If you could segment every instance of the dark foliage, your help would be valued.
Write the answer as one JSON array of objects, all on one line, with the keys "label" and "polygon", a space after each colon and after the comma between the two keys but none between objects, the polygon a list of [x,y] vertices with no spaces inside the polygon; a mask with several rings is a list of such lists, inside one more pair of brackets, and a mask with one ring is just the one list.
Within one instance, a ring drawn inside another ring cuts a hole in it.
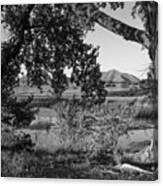
[{"label": "dark foliage", "polygon": [[34,115],[37,111],[37,109],[29,107],[29,105],[32,101],[33,99],[32,97],[28,97],[27,99],[20,102],[18,102],[16,98],[10,98],[7,103],[7,105],[2,108],[2,117],[1,121],[13,127],[20,128],[26,127],[30,125],[31,121],[35,118]]},{"label": "dark foliage", "polygon": [[[95,48],[91,45],[84,43],[84,37],[88,30],[93,29],[94,23],[90,18],[91,16],[86,14],[80,15],[85,12],[84,6],[90,5],[92,13],[100,7],[87,4],[56,4],[54,5],[21,5],[3,6],[2,11],[2,16],[4,24],[8,29],[12,35],[10,40],[2,45],[2,52],[4,60],[4,68],[9,65],[6,64],[11,62],[11,71],[15,65],[17,71],[11,72],[13,80],[17,80],[17,76],[20,71],[20,64],[25,64],[27,71],[27,75],[29,84],[36,85],[40,88],[42,84],[50,83],[55,93],[60,97],[63,91],[67,88],[68,84],[67,78],[64,72],[65,68],[72,69],[71,82],[82,87],[83,97],[93,100],[98,103],[98,96],[100,98],[99,102],[103,102],[105,98],[106,93],[105,93],[103,84],[100,79],[101,75],[99,67],[96,61],[98,54],[98,48]],[[17,48],[17,50],[12,52],[11,47]],[[6,71],[2,68],[5,73],[10,73],[10,71]],[[8,58],[8,53],[10,53],[10,58]],[[8,83],[6,86],[9,87]]]}]

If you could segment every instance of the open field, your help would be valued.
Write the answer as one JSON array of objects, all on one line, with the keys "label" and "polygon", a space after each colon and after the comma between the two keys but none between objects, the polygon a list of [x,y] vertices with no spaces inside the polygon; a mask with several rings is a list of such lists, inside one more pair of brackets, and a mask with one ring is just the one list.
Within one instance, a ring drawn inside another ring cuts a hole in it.
[{"label": "open field", "polygon": [[[29,96],[33,95],[35,99],[55,99],[55,95],[51,87],[47,85],[43,85],[45,86],[42,86],[42,90],[40,93],[40,90],[36,87],[23,86],[15,88],[15,94],[19,99],[23,99]],[[115,98],[125,97],[126,100],[127,96],[129,99],[133,99],[139,96],[140,97],[144,96],[143,95],[143,93],[141,90],[133,91],[132,92],[131,88],[110,87],[108,89],[106,86],[107,93],[108,91],[108,96],[107,96],[110,100],[110,98],[117,99]],[[78,99],[81,98],[81,92],[80,87],[76,87],[78,88],[69,88],[63,92],[62,98],[63,97],[65,99],[71,99],[74,97]]]}]

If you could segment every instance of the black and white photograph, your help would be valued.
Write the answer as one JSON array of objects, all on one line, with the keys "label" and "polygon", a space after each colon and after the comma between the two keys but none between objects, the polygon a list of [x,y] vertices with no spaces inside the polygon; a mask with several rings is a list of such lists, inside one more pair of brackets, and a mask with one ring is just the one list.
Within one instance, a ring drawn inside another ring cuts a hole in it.
[{"label": "black and white photograph", "polygon": [[110,180],[154,181],[158,179],[158,46],[158,3],[154,1],[85,2],[65,3],[57,1],[52,3],[41,4],[37,3],[29,4],[1,4],[1,177],[32,178],[75,179]]}]

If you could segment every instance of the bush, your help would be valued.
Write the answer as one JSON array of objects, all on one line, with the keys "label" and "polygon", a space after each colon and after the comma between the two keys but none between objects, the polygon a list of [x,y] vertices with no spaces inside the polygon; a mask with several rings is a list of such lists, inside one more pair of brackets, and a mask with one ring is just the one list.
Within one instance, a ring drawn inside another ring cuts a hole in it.
[{"label": "bush", "polygon": [[23,171],[23,167],[26,161],[25,158],[25,153],[33,151],[33,149],[34,143],[33,143],[29,134],[22,133],[16,134],[16,129],[23,127],[29,126],[34,117],[34,112],[35,114],[36,110],[31,109],[28,107],[28,103],[31,102],[31,98],[28,99],[24,101],[18,103],[16,99],[9,99],[8,104],[8,105],[2,107],[2,112],[1,139],[1,146],[2,154],[1,158],[2,166],[2,176],[15,177],[19,177]]},{"label": "bush", "polygon": [[26,164],[26,159],[24,158],[28,155],[26,154],[32,153],[34,144],[31,140],[30,135],[22,133],[18,135],[15,135],[14,133],[14,129],[11,127],[6,126],[6,124],[2,124],[1,133],[1,176],[8,177],[18,177],[22,174],[24,166],[25,162]]},{"label": "bush", "polygon": [[32,108],[28,105],[32,102],[33,98],[34,97],[28,97],[27,99],[19,101],[16,100],[18,99],[13,98],[9,99],[9,100],[6,106],[2,107],[2,121],[8,125],[9,125],[16,128],[26,127],[30,125],[31,121],[36,117],[34,115],[37,113],[38,109],[34,108]]},{"label": "bush", "polygon": [[[120,158],[117,152],[117,147],[118,137],[126,132],[127,128],[128,116],[128,112],[126,117],[126,113],[123,111],[127,109],[123,109],[119,105],[113,104],[111,109],[110,103],[105,105],[104,104],[100,105],[95,105],[90,108],[82,108],[78,102],[70,101],[66,101],[68,102],[63,102],[54,106],[56,111],[58,114],[58,127],[60,128],[59,137],[60,141],[64,144],[64,149],[69,149],[73,151],[80,152],[87,152],[87,158],[91,161],[99,161],[100,164],[100,157],[105,161],[106,159],[110,160],[110,164],[114,164],[118,162]],[[117,116],[121,111],[123,115],[126,119]],[[60,147],[63,148],[63,146]]]}]

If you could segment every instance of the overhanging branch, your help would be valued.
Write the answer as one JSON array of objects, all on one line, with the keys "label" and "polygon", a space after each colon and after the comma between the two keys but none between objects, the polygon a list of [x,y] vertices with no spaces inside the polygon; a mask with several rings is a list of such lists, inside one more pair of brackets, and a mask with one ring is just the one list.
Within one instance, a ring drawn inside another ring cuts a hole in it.
[{"label": "overhanging branch", "polygon": [[143,30],[138,29],[124,23],[108,15],[101,11],[98,11],[96,15],[96,22],[103,27],[112,32],[123,37],[123,38],[127,40],[136,42],[140,44],[141,44],[148,49],[150,44],[150,41],[148,36],[146,32]]}]

